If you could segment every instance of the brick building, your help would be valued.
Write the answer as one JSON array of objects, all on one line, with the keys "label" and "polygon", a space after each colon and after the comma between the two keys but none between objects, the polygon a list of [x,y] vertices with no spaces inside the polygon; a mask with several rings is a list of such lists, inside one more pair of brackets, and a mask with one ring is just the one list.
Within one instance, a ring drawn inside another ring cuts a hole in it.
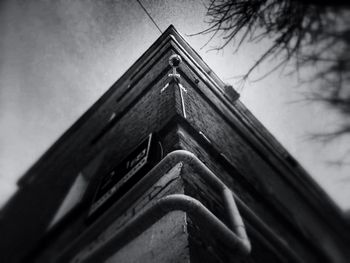
[{"label": "brick building", "polygon": [[2,210],[0,220],[0,262],[232,262],[347,262],[350,257],[349,244],[349,227],[338,209],[323,191],[287,152],[252,115],[238,99],[238,94],[218,78],[171,25],[162,35],[108,91],[70,128],[18,182],[19,190]]}]

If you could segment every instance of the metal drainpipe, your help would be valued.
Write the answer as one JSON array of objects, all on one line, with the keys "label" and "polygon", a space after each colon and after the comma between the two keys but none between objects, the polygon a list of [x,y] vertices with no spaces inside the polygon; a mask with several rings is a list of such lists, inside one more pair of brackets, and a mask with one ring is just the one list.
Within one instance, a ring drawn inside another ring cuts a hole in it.
[{"label": "metal drainpipe", "polygon": [[[279,250],[287,254],[292,258],[294,262],[306,262],[298,256],[289,246],[286,241],[282,239],[267,225],[233,192],[205,165],[192,153],[186,150],[177,150],[170,153],[155,167],[151,170],[156,170],[160,169],[164,170],[168,170],[177,163],[182,162],[192,167],[196,171],[200,171],[201,176],[205,178],[208,184],[220,191],[227,196],[223,199],[228,201],[230,194],[235,201],[225,205],[227,209],[233,209],[227,214],[233,215],[230,221],[233,226],[235,221],[243,218],[235,216],[233,210],[238,212],[238,208],[230,208],[230,204],[234,206],[238,205],[239,209],[243,212],[246,219],[260,231],[265,240],[271,241],[277,246]],[[237,233],[243,240],[246,233],[246,231],[242,229],[236,228]],[[240,226],[240,222],[236,224]],[[149,175],[154,174],[150,172]]]},{"label": "metal drainpipe", "polygon": [[[170,153],[145,176],[139,182],[129,193],[138,190],[137,186],[141,185],[148,181],[153,180],[157,181],[161,175],[165,173],[177,164],[181,162],[191,167],[200,174],[202,178],[211,186],[221,193],[223,198],[228,215],[231,230],[217,218],[197,200],[184,195],[172,195],[160,199],[121,229],[117,232],[99,247],[84,257],[84,262],[96,262],[97,258],[101,255],[100,251],[106,251],[110,245],[113,248],[109,251],[115,251],[126,243],[125,237],[135,237],[148,227],[170,211],[181,210],[190,213],[198,223],[208,228],[215,229],[212,233],[220,233],[220,238],[224,238],[228,245],[232,245],[232,249],[236,249],[240,255],[248,255],[251,250],[251,245],[246,233],[242,218],[236,205],[236,201],[245,216],[267,240],[271,240],[277,245],[279,249],[286,253],[297,262],[305,262],[282,240],[248,207],[207,167],[193,154],[185,150],[177,150]],[[120,201],[127,200],[128,193]],[[71,262],[81,262],[80,260]]]},{"label": "metal drainpipe", "polygon": [[[167,214],[173,211],[182,211],[188,213],[198,226],[207,231],[214,237],[218,238],[227,245],[231,252],[234,252],[241,256],[245,256],[249,254],[251,249],[250,242],[245,234],[246,239],[243,239],[231,230],[220,220],[213,214],[199,201],[191,197],[181,194],[173,194],[156,200],[152,206],[146,209],[133,219],[125,226],[117,231],[108,242],[108,244],[102,247],[97,251],[88,256],[88,258],[80,258],[74,262],[81,262],[82,259],[84,263],[100,262],[100,260],[105,260],[104,256],[110,252],[115,252],[124,245],[135,238],[160,219]],[[234,228],[239,228],[242,226],[238,226]]]},{"label": "metal drainpipe", "polygon": [[[177,194],[164,197],[158,200],[150,207],[143,212],[114,234],[111,239],[95,251],[84,258],[84,262],[97,262],[100,255],[104,254],[109,244],[113,244],[114,253],[120,245],[119,242],[126,243],[126,238],[130,241],[165,215],[170,212],[178,210],[186,212],[190,214],[195,222],[204,229],[210,230],[211,234],[219,238],[233,251],[240,256],[245,256],[251,253],[251,244],[247,235],[244,224],[230,189],[193,154],[184,150],[177,150],[169,154],[158,164],[139,183],[140,184],[147,180],[151,179],[158,174],[156,171],[170,168],[177,163],[182,162],[194,167],[196,171],[200,170],[201,178],[222,195],[229,222],[229,226],[226,225],[197,200],[189,196]],[[79,262],[83,259],[79,257],[72,262]]]}]

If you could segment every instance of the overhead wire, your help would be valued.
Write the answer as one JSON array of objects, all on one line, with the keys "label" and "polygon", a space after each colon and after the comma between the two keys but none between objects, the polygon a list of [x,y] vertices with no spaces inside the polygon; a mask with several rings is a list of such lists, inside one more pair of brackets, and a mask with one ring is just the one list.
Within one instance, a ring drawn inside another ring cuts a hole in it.
[{"label": "overhead wire", "polygon": [[139,4],[141,7],[145,12],[148,16],[152,22],[154,24],[161,34],[163,33],[162,31],[155,21],[151,15],[144,6],[140,0],[136,0]]}]

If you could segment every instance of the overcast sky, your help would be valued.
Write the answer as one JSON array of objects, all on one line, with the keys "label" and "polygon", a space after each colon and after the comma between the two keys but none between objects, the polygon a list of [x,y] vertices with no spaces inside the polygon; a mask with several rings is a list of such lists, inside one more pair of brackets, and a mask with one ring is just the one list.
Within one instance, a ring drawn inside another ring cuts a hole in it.
[{"label": "overcast sky", "polygon": [[[15,184],[18,179],[48,148],[67,129],[115,82],[161,34],[135,0],[126,1],[62,0],[41,0],[33,1],[0,1],[0,205],[4,203],[15,190]],[[310,87],[298,87],[296,74],[288,77],[277,72],[260,81],[256,82],[248,82],[245,88],[241,90],[241,99],[252,112],[326,190],[343,209],[350,209],[350,167],[345,165],[329,165],[329,161],[340,160],[350,145],[349,137],[345,137],[328,144],[307,139],[311,134],[329,130],[343,121],[336,113],[327,109],[324,105],[299,102]],[[242,74],[255,62],[269,41],[256,45],[246,45],[235,55],[229,47],[221,52],[208,52],[211,46],[219,43],[215,41],[201,49],[209,36],[187,36],[205,28],[205,8],[201,0],[193,1],[157,1],[141,0],[161,29],[165,30],[172,23],[204,60],[222,80],[237,88],[235,76]],[[253,77],[260,77],[272,64],[272,60],[260,67]]]}]

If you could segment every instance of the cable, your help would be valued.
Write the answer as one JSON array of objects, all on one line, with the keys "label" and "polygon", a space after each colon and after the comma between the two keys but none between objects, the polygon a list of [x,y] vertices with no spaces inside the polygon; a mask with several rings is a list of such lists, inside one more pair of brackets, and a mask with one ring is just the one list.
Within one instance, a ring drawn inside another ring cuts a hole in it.
[{"label": "cable", "polygon": [[148,16],[151,20],[153,23],[157,28],[162,35],[163,32],[162,31],[155,21],[147,10],[143,5],[140,0],[136,0]]}]

